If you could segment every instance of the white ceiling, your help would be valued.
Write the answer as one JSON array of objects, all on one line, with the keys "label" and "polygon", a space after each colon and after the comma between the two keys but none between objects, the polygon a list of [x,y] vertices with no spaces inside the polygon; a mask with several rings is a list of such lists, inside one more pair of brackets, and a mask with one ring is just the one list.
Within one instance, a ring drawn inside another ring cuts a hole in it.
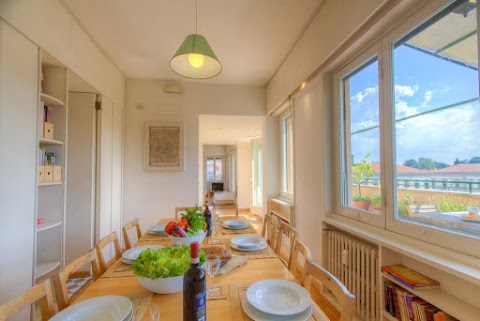
[{"label": "white ceiling", "polygon": [[[266,85],[270,80],[304,30],[316,14],[324,0],[198,0],[198,33],[206,37],[224,67],[222,73],[215,78],[205,81],[212,83],[254,85]],[[146,78],[187,80],[170,71],[169,61],[187,35],[195,32],[195,0],[69,0],[61,0],[91,37],[121,70],[128,78]]]},{"label": "white ceiling", "polygon": [[253,138],[262,137],[262,129],[263,117],[255,116],[240,116],[210,115],[200,115],[199,119],[199,136],[200,144],[219,145],[235,145],[241,142],[246,142]]}]

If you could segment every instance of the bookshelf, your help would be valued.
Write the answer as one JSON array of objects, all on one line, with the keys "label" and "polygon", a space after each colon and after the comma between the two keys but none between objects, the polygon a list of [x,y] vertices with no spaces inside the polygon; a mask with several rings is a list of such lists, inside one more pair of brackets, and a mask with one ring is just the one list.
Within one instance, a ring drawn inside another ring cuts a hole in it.
[{"label": "bookshelf", "polygon": [[[40,74],[38,114],[38,150],[37,165],[39,166],[37,184],[37,207],[35,221],[40,218],[44,220],[44,224],[36,225],[35,246],[35,261],[34,274],[37,282],[42,280],[57,272],[63,265],[64,257],[65,197],[65,186],[64,182],[66,163],[67,113],[68,81],[68,70],[45,51],[41,51],[39,76]],[[48,161],[44,154],[49,154]],[[47,172],[52,177],[47,178]]]},{"label": "bookshelf", "polygon": [[[380,273],[381,298],[380,302],[385,302],[383,287],[384,279],[388,281],[426,301],[459,320],[475,320],[480,314],[480,307],[473,301],[468,289],[473,288],[467,281],[459,278],[451,274],[416,260],[409,256],[381,246],[380,256],[381,266],[400,264],[407,266],[419,272],[440,282],[440,286],[431,288],[413,290],[390,276]],[[381,314],[384,321],[391,320],[397,320],[393,317],[386,311],[384,305],[381,305]]]}]

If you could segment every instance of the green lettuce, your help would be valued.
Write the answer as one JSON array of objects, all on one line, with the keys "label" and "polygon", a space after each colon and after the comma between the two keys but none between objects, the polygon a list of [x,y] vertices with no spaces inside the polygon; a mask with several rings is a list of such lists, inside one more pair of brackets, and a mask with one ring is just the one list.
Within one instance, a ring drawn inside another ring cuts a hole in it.
[{"label": "green lettuce", "polygon": [[[160,249],[151,249],[149,248],[142,251],[138,257],[130,267],[136,276],[140,277],[153,279],[174,277],[183,275],[190,265],[190,245],[180,245],[182,246],[172,247],[168,246]],[[203,265],[206,259],[205,251],[201,248],[200,253],[200,265]]]},{"label": "green lettuce", "polygon": [[206,228],[206,220],[204,215],[201,211],[200,213],[200,209],[197,205],[196,208],[192,210],[186,209],[186,213],[181,215],[182,219],[184,218],[188,220],[189,224],[189,225],[186,232],[187,236],[192,236],[200,234],[204,232]]}]

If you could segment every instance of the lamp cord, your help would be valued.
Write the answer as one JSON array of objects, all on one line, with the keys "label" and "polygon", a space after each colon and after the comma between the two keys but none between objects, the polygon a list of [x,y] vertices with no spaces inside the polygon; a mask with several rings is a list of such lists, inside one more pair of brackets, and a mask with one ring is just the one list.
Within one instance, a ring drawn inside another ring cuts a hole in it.
[{"label": "lamp cord", "polygon": [[198,27],[198,0],[196,0],[196,29],[195,34],[198,34],[198,29],[197,31]]}]

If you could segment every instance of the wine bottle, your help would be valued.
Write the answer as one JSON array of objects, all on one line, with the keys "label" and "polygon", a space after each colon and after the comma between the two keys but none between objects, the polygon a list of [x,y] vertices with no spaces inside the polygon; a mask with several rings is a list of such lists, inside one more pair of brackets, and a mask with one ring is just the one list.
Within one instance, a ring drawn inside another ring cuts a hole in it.
[{"label": "wine bottle", "polygon": [[183,294],[183,321],[206,321],[206,282],[204,270],[199,265],[199,242],[192,242],[190,246],[191,254],[191,264],[187,271],[184,273]]},{"label": "wine bottle", "polygon": [[204,215],[206,220],[207,228],[207,236],[211,236],[212,230],[212,214],[208,207],[208,203],[206,200],[205,204],[205,208]]}]

